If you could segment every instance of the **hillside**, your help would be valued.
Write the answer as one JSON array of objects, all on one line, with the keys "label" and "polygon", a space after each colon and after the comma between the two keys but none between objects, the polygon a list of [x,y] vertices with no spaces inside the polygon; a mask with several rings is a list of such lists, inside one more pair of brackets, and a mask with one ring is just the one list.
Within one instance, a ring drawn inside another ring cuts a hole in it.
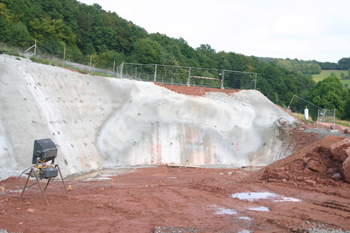
[{"label": "hillside", "polygon": [[[98,4],[86,5],[74,0],[51,1],[47,0],[36,1],[32,0],[18,0],[14,1],[4,1],[1,6],[4,10],[0,11],[0,50],[8,51],[8,45],[20,47],[23,52],[37,41],[38,53],[63,58],[65,54],[65,59],[88,65],[91,61],[93,66],[105,69],[112,69],[115,61],[116,66],[123,62],[150,64],[158,64],[241,71],[258,73],[257,89],[275,103],[282,106],[288,104],[293,94],[305,96],[315,84],[310,77],[292,70],[261,61],[257,58],[231,52],[217,51],[208,44],[204,44],[197,48],[190,47],[184,38],[171,38],[160,33],[150,34],[140,26],[118,16],[117,12],[109,12],[103,9]],[[208,77],[215,76],[209,72]]]}]

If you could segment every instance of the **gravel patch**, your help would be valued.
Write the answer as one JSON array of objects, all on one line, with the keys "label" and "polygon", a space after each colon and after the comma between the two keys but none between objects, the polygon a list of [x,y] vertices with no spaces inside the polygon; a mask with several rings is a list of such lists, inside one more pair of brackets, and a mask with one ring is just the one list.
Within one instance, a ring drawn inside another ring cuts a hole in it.
[{"label": "gravel patch", "polygon": [[339,137],[349,137],[350,139],[350,134],[346,134],[342,133],[339,131],[332,131],[328,129],[316,128],[311,128],[306,130],[303,132],[314,133],[321,135],[323,137],[330,135],[336,136]]}]

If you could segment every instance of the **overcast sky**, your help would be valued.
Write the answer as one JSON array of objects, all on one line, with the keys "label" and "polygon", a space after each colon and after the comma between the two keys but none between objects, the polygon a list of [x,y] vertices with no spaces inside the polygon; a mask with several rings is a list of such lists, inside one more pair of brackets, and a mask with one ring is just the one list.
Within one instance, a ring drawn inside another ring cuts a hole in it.
[{"label": "overcast sky", "polygon": [[147,0],[77,0],[83,3],[90,5],[97,2],[106,11],[116,12],[119,16],[143,28],[149,33],[161,33],[173,38],[184,38],[191,47],[196,48],[201,44],[208,44],[217,51],[233,52],[251,56],[285,58],[336,62],[343,57],[350,57],[350,0],[344,0],[219,0],[179,0],[175,1]]}]

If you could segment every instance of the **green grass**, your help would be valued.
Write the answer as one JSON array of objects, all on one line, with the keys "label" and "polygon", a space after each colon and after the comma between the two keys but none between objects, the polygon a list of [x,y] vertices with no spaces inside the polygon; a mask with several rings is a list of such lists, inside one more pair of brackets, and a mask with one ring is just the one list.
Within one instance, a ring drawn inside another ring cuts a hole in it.
[{"label": "green grass", "polygon": [[90,74],[93,75],[107,77],[115,77],[112,75],[108,75],[103,73],[92,71],[90,71]]},{"label": "green grass", "polygon": [[336,75],[340,80],[341,76],[341,73],[345,74],[343,75],[348,75],[348,71],[346,70],[324,70],[320,73],[322,74],[312,75],[314,81],[317,82],[318,82],[330,76],[332,72],[336,74]]},{"label": "green grass", "polygon": [[340,80],[343,85],[348,84],[348,89],[350,86],[350,80],[348,79],[346,80]]}]

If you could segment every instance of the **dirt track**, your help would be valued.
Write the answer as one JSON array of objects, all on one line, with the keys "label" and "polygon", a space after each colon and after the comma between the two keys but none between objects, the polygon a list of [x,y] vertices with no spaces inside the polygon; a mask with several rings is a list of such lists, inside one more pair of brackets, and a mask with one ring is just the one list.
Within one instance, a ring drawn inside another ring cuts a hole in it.
[{"label": "dirt track", "polygon": [[[219,169],[172,167],[163,166],[137,169],[130,173],[113,177],[113,188],[111,179],[91,179],[66,181],[66,185],[72,187],[69,200],[59,179],[50,184],[46,192],[50,205],[46,205],[37,185],[26,190],[21,203],[19,199],[21,190],[17,185],[17,177],[12,177],[0,183],[5,189],[5,193],[0,193],[0,229],[6,229],[10,232],[304,232],[311,228],[350,230],[350,185],[342,181],[332,181],[323,176],[320,182],[316,173],[298,173],[304,179],[286,179],[277,177],[270,179],[262,176],[267,174],[265,167],[258,171],[243,169]],[[270,172],[299,160],[319,145],[326,147],[341,139],[336,137],[328,137],[322,140],[317,135],[304,133],[299,128],[292,131],[290,145],[298,151],[292,155],[268,166]],[[250,199],[256,195],[263,197],[270,193],[268,198],[251,200],[235,198],[231,194],[251,192],[245,196]],[[315,186],[309,185],[306,180],[315,180]],[[289,169],[281,171],[292,173]],[[22,187],[25,181],[21,179]]]}]

